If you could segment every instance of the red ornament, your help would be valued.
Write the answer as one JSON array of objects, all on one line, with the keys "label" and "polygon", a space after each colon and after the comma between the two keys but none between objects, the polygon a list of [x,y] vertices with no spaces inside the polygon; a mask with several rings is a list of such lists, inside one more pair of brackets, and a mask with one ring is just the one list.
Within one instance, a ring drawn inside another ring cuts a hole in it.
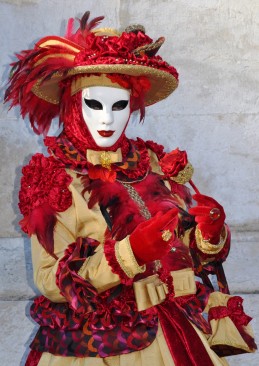
[{"label": "red ornament", "polygon": [[181,171],[185,168],[188,162],[187,154],[186,151],[182,151],[177,148],[171,152],[164,155],[164,157],[160,160],[159,164],[164,174],[169,177],[176,177],[179,173]]}]

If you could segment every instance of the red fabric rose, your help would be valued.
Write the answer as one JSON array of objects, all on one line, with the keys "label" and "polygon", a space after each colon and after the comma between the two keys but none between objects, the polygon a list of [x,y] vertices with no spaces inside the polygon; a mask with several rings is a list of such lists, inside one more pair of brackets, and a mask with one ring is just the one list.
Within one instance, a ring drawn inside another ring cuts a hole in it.
[{"label": "red fabric rose", "polygon": [[164,157],[160,160],[159,164],[164,174],[168,177],[176,177],[180,171],[182,171],[186,166],[188,162],[187,154],[186,151],[182,151],[177,148],[171,152],[164,155]]}]

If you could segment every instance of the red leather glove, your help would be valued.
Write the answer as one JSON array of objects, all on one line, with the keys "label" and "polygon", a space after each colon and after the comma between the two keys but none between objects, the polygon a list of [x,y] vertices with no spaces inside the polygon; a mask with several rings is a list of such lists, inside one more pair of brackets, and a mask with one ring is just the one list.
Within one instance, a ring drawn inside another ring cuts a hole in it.
[{"label": "red leather glove", "polygon": [[198,205],[190,209],[189,208],[189,213],[195,216],[195,220],[198,225],[197,225],[201,232],[203,239],[208,240],[213,244],[218,244],[220,239],[220,235],[224,225],[225,217],[225,213],[223,208],[217,201],[210,197],[204,195],[198,194],[193,195],[193,199],[197,201]]},{"label": "red leather glove", "polygon": [[[178,211],[175,207],[164,214],[160,212],[155,216],[149,220],[141,223],[137,227],[129,237],[129,240],[134,254],[139,264],[142,265],[146,263],[161,259],[163,257],[169,252],[171,248],[171,244],[175,237],[174,231],[178,223]],[[162,235],[165,230],[169,230],[172,234],[171,238],[166,242],[162,237]]]}]

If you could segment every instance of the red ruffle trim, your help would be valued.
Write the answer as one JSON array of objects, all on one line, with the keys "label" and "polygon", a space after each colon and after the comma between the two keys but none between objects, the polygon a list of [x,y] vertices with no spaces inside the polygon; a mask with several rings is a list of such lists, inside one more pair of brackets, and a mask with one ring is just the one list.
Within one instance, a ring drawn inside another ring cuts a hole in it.
[{"label": "red ruffle trim", "polygon": [[66,250],[64,256],[60,261],[56,275],[56,282],[61,291],[61,295],[65,297],[71,308],[78,314],[85,314],[93,311],[96,307],[94,299],[98,294],[97,290],[86,280],[81,277],[77,273],[87,258],[93,254],[94,250],[99,244],[96,240],[89,238],[78,238],[76,242],[70,244]]},{"label": "red ruffle trim", "polygon": [[157,155],[159,161],[165,154],[164,149],[164,146],[155,142],[151,140],[147,140],[145,143],[146,147],[151,150]]},{"label": "red ruffle trim", "polygon": [[[69,140],[68,141],[63,133],[62,137],[57,138],[55,137],[49,137],[45,138],[44,142],[48,149],[49,153],[54,154],[55,158],[59,161],[63,163],[65,167],[73,170],[83,174],[87,173],[89,167],[93,167],[93,165],[87,161],[81,150],[79,151],[75,148],[73,146]],[[112,164],[112,173],[119,174],[127,177],[130,179],[136,179],[145,175],[150,168],[150,160],[147,148],[144,141],[138,137],[136,141],[132,140],[125,139],[121,147],[124,161],[126,161],[130,146],[133,146],[134,151],[136,150],[139,155],[139,159],[134,169],[125,169],[122,164],[116,163]]]},{"label": "red ruffle trim", "polygon": [[123,169],[119,167],[116,168],[116,170],[126,176],[130,179],[136,179],[145,175],[150,168],[150,158],[145,143],[142,139],[138,138],[137,137],[137,141],[131,140],[130,141],[134,147],[135,147],[138,152],[140,156],[137,166],[135,169]]},{"label": "red ruffle trim", "polygon": [[120,278],[122,284],[128,285],[132,285],[133,279],[128,277],[125,273],[121,268],[116,258],[115,251],[115,245],[116,241],[111,239],[109,239],[105,241],[104,248],[104,253],[109,265],[111,268],[113,273],[117,274]]},{"label": "red ruffle trim", "polygon": [[42,295],[34,300],[30,310],[30,314],[32,318],[35,322],[41,326],[48,327],[52,329],[71,330],[81,329],[80,328],[86,317],[82,314],[79,314],[72,310],[67,302],[65,303],[54,303]]},{"label": "red ruffle trim", "polygon": [[[120,37],[114,36],[107,37],[107,41],[103,41],[103,37],[96,37],[93,33],[89,33],[86,39],[85,49],[78,53],[75,59],[75,66],[79,65],[110,64],[125,64],[125,60],[127,60],[127,64],[131,64],[135,65],[140,64],[168,72],[174,76],[178,81],[178,74],[175,68],[169,65],[159,56],[150,57],[145,54],[143,54],[136,56],[132,51],[142,45],[152,43],[152,40],[146,35],[141,32],[134,33],[134,32],[127,33],[123,32]],[[109,57],[106,55],[112,55]]]}]

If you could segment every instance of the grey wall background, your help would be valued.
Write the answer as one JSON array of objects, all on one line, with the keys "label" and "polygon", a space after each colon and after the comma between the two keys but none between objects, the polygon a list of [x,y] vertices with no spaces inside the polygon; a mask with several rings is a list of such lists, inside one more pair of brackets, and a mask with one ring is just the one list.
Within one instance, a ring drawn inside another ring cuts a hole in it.
[{"label": "grey wall background", "polygon": [[[132,122],[128,132],[129,136],[139,136],[145,139],[152,139],[163,144],[168,151],[177,147],[188,152],[189,158],[195,169],[194,181],[202,193],[211,195],[224,204],[228,222],[233,230],[233,248],[226,268],[232,292],[245,294],[248,312],[257,318],[258,312],[258,286],[259,272],[258,268],[259,210],[259,147],[258,117],[259,101],[258,85],[259,73],[258,57],[259,45],[259,2],[255,0],[111,0],[13,0],[6,1],[0,0],[0,41],[1,97],[8,77],[8,65],[13,59],[13,53],[30,47],[41,37],[52,34],[64,35],[67,18],[76,16],[80,17],[85,10],[90,10],[93,16],[106,15],[102,26],[124,29],[128,24],[140,23],[144,25],[148,35],[155,39],[165,35],[166,41],[159,53],[180,72],[180,86],[171,97],[156,105],[148,108],[144,125]],[[8,113],[8,107],[0,103],[0,110],[0,223],[0,319],[5,331],[1,332],[0,353],[2,365],[19,365],[21,357],[27,352],[27,340],[34,326],[27,317],[29,301],[36,294],[32,284],[29,242],[20,233],[18,223],[20,218],[17,207],[21,167],[28,162],[33,152],[44,151],[41,138],[33,135],[27,122],[20,118],[18,108]],[[230,365],[259,365],[258,354],[234,357]],[[259,327],[256,318],[253,322],[256,332]]]}]

